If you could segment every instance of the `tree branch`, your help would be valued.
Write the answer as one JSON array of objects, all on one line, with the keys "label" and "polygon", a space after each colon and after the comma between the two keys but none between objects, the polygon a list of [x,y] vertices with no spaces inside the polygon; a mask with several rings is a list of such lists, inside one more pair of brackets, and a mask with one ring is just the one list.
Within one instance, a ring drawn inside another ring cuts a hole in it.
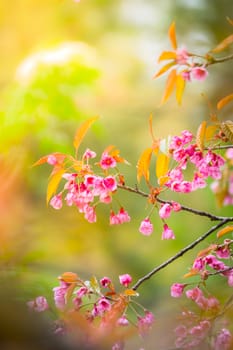
[{"label": "tree branch", "polygon": [[[181,205],[181,210],[189,212],[195,215],[207,217],[212,221],[221,221],[227,218],[230,220],[228,221],[233,221],[233,217],[231,217],[217,216],[204,211],[197,210],[183,205]],[[118,188],[137,194],[143,197],[148,198],[149,196],[149,194],[138,189],[137,187],[133,188],[125,185],[122,185],[118,184]],[[161,199],[157,196],[156,198],[157,202],[164,204],[167,203],[171,204],[171,201],[169,201]]]},{"label": "tree branch", "polygon": [[233,218],[226,218],[221,221],[221,222],[214,226],[194,241],[182,249],[176,254],[155,268],[147,274],[145,275],[136,282],[132,288],[133,290],[137,290],[140,285],[153,276],[158,272],[163,269],[176,260],[192,249],[202,241],[206,239],[208,236],[228,222],[233,221]]}]

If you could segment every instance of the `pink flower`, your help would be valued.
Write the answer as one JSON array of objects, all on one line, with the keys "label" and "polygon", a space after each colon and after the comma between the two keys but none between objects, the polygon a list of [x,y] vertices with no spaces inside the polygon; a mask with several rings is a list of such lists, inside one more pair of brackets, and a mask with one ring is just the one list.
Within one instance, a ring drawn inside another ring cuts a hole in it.
[{"label": "pink flower", "polygon": [[57,159],[55,155],[52,154],[48,156],[47,159],[47,163],[51,165],[55,165],[57,163]]},{"label": "pink flower", "polygon": [[167,224],[164,224],[163,228],[162,237],[163,241],[165,238],[166,240],[171,239],[175,239],[175,236],[173,230],[170,229]]},{"label": "pink flower", "polygon": [[129,287],[128,286],[132,281],[132,277],[128,274],[122,274],[124,275],[120,275],[119,278],[120,284],[124,285],[125,287]]},{"label": "pink flower", "polygon": [[112,157],[107,154],[109,153],[104,152],[102,155],[100,162],[100,164],[101,168],[105,170],[110,168],[114,168],[116,165],[117,164],[115,159]]},{"label": "pink flower", "polygon": [[172,209],[176,212],[180,211],[181,210],[181,206],[180,203],[173,201],[171,201],[172,207]]},{"label": "pink flower", "polygon": [[155,321],[154,316],[151,312],[147,311],[145,312],[145,317],[138,317],[138,325],[139,333],[141,336],[145,336],[147,332],[151,329],[151,327],[154,322]]},{"label": "pink flower", "polygon": [[84,216],[87,221],[91,223],[97,222],[96,221],[96,216],[95,207],[93,207],[88,205],[86,206],[85,207],[84,212]]},{"label": "pink flower", "polygon": [[80,287],[76,293],[77,297],[80,298],[81,298],[87,294],[88,294],[88,288],[84,286]]},{"label": "pink flower", "polygon": [[191,74],[189,73],[192,73],[188,70],[184,70],[181,74],[181,75],[185,81],[186,81],[190,82],[191,80]]},{"label": "pink flower", "polygon": [[42,312],[48,309],[49,307],[48,303],[45,297],[41,296],[37,296],[35,300],[27,302],[28,307],[33,310],[37,312]]},{"label": "pink flower", "polygon": [[121,224],[120,218],[119,218],[117,214],[115,214],[111,209],[110,216],[110,225],[116,225]]},{"label": "pink flower", "polygon": [[62,195],[61,193],[57,195],[56,195],[50,200],[50,204],[53,208],[57,210],[61,209],[62,205]]},{"label": "pink flower", "polygon": [[233,148],[229,148],[226,152],[226,158],[233,160]]},{"label": "pink flower", "polygon": [[131,219],[127,211],[125,211],[123,207],[121,207],[118,214],[117,215],[121,223],[125,223],[130,221]]},{"label": "pink flower", "polygon": [[171,287],[171,296],[177,298],[181,297],[184,289],[186,286],[186,284],[174,283]]},{"label": "pink flower", "polygon": [[111,305],[110,301],[105,298],[106,297],[103,297],[99,299],[97,305],[98,311],[101,316],[104,312],[111,310],[109,309],[111,309]]},{"label": "pink flower", "polygon": [[208,72],[205,67],[195,67],[191,69],[191,76],[192,78],[200,81],[204,81],[208,75]]},{"label": "pink flower", "polygon": [[168,218],[170,215],[172,210],[172,206],[168,203],[164,203],[166,204],[162,205],[159,211],[159,216],[163,219]]},{"label": "pink flower", "polygon": [[176,54],[176,61],[178,65],[183,65],[187,64],[187,63],[189,56],[188,51],[184,48],[179,48],[175,50]]},{"label": "pink flower", "polygon": [[122,326],[126,326],[129,325],[129,321],[127,319],[125,315],[124,315],[118,319],[117,324]]},{"label": "pink flower", "polygon": [[100,284],[105,288],[107,287],[112,283],[110,278],[106,277],[104,277],[100,280]]},{"label": "pink flower", "polygon": [[214,347],[215,350],[229,350],[231,347],[233,338],[229,330],[225,328],[222,328],[218,334],[215,340]]},{"label": "pink flower", "polygon": [[148,236],[149,235],[153,232],[153,225],[150,220],[149,218],[145,218],[141,223],[139,228],[139,232],[143,234],[144,235]]},{"label": "pink flower", "polygon": [[117,189],[117,183],[114,177],[113,176],[109,176],[103,179],[103,184],[106,190],[113,192],[114,191]]},{"label": "pink flower", "polygon": [[96,157],[96,153],[93,151],[92,151],[88,148],[87,148],[83,155],[84,160],[85,159],[89,159],[94,158]]}]

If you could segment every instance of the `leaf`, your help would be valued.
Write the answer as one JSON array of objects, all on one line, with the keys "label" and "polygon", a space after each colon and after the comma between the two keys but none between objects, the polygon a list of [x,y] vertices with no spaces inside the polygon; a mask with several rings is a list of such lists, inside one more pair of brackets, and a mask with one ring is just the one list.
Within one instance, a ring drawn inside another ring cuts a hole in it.
[{"label": "leaf", "polygon": [[153,77],[153,79],[154,79],[160,76],[166,72],[173,66],[175,65],[175,62],[170,62],[168,63],[161,68]]},{"label": "leaf", "polygon": [[226,234],[227,234],[232,231],[233,231],[233,226],[231,225],[232,226],[227,226],[222,229],[221,230],[217,232],[217,238],[219,238]]},{"label": "leaf", "polygon": [[176,34],[175,22],[174,22],[170,25],[168,33],[169,35],[169,37],[172,47],[174,50],[177,49],[177,45]]},{"label": "leaf", "polygon": [[126,289],[123,294],[126,296],[139,296],[139,293],[132,289]]},{"label": "leaf", "polygon": [[70,272],[66,272],[64,273],[60,276],[57,278],[60,280],[67,283],[76,283],[78,280],[78,275],[76,273]]},{"label": "leaf", "polygon": [[156,163],[156,177],[157,175],[159,185],[161,185],[160,179],[161,181],[163,177],[166,176],[166,180],[165,183],[168,180],[166,174],[167,176],[169,162],[169,158],[166,154],[162,153],[160,153],[157,158]]},{"label": "leaf", "polygon": [[46,201],[48,205],[49,201],[53,195],[54,195],[61,180],[62,176],[65,172],[65,169],[60,167],[55,167],[57,168],[54,168],[52,175],[51,173],[49,184],[48,182],[47,192]]},{"label": "leaf", "polygon": [[207,122],[205,121],[203,121],[198,128],[196,136],[196,141],[197,145],[201,151],[203,151],[205,138],[205,134]]},{"label": "leaf", "polygon": [[231,34],[218,44],[215,48],[210,51],[216,53],[217,53],[222,51],[231,44],[233,43],[233,34]]},{"label": "leaf", "polygon": [[65,154],[57,152],[53,152],[55,153],[52,153],[48,155],[42,157],[31,166],[37,166],[42,164],[47,163],[48,159],[52,156],[56,158],[56,160],[58,163],[62,163],[67,156]]},{"label": "leaf", "polygon": [[205,139],[207,142],[213,139],[213,137],[217,130],[218,130],[218,126],[216,125],[210,125],[206,128],[205,133]]},{"label": "leaf", "polygon": [[[158,60],[158,62],[161,62],[163,60],[168,60],[172,59],[175,60],[177,56],[175,52],[173,51],[163,51],[159,57]],[[173,64],[176,62],[172,62]]]},{"label": "leaf", "polygon": [[76,132],[74,139],[73,144],[75,148],[77,154],[77,152],[79,147],[88,130],[93,123],[94,122],[100,117],[97,116],[95,117],[90,118],[87,120],[82,124],[81,125]]},{"label": "leaf", "polygon": [[148,183],[149,179],[149,169],[151,158],[151,157],[153,150],[152,148],[148,148],[144,150],[139,159],[137,165],[137,178],[138,182],[140,182],[142,175]]},{"label": "leaf", "polygon": [[199,274],[199,270],[197,269],[192,268],[194,269],[192,269],[182,277],[187,278],[198,275]]},{"label": "leaf", "polygon": [[177,75],[176,76],[176,71],[174,68],[169,74],[167,80],[165,90],[162,99],[161,104],[165,103],[170,96],[173,91],[175,87]]},{"label": "leaf", "polygon": [[200,251],[197,256],[197,257],[201,258],[199,257],[204,257],[210,253],[210,252],[215,250],[217,249],[217,245],[215,244],[211,244],[210,246]]},{"label": "leaf", "polygon": [[182,99],[183,94],[185,86],[185,81],[182,76],[182,75],[178,74],[180,75],[177,75],[176,80],[176,99],[178,104],[181,105]]},{"label": "leaf", "polygon": [[233,26],[233,20],[231,18],[227,17],[227,21]]},{"label": "leaf", "polygon": [[222,108],[231,101],[233,100],[233,94],[230,94],[226,96],[220,100],[217,104],[217,109],[220,110]]},{"label": "leaf", "polygon": [[224,122],[220,124],[221,129],[230,141],[233,142],[233,122],[229,120],[229,121]]},{"label": "leaf", "polygon": [[94,290],[94,292],[100,293],[100,288],[97,278],[94,276],[92,276],[90,280],[90,285],[93,290]]}]

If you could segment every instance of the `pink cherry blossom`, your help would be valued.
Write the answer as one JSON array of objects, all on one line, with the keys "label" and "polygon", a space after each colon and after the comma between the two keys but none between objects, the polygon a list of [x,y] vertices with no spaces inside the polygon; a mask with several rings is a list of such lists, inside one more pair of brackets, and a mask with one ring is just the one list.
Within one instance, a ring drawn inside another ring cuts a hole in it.
[{"label": "pink cherry blossom", "polygon": [[189,55],[187,50],[185,49],[187,48],[179,48],[175,50],[176,54],[176,61],[178,65],[183,65],[187,64],[188,58],[189,60]]},{"label": "pink cherry blossom", "polygon": [[35,298],[35,300],[27,302],[28,307],[33,310],[37,312],[42,312],[48,309],[49,307],[48,303],[45,297],[41,296],[39,296]]},{"label": "pink cherry blossom", "polygon": [[139,232],[143,234],[143,235],[150,236],[153,231],[153,225],[150,220],[149,218],[145,218],[141,223],[139,228]]},{"label": "pink cherry blossom", "polygon": [[170,215],[172,210],[172,206],[168,203],[166,203],[162,205],[159,211],[159,216],[163,219],[168,218]]},{"label": "pink cherry blossom", "polygon": [[203,81],[205,80],[208,75],[208,72],[205,67],[195,67],[191,69],[191,77],[196,80]]},{"label": "pink cherry blossom", "polygon": [[162,237],[163,240],[174,239],[175,239],[175,236],[173,230],[169,228],[167,224],[164,224],[163,228]]},{"label": "pink cherry blossom", "polygon": [[116,165],[117,164],[115,159],[109,155],[110,154],[104,152],[102,155],[100,162],[100,164],[101,168],[105,170],[110,168],[114,168]]},{"label": "pink cherry blossom", "polygon": [[124,285],[125,287],[129,287],[128,286],[132,281],[132,277],[128,274],[122,274],[124,275],[120,275],[119,278],[120,284]]},{"label": "pink cherry blossom", "polygon": [[83,155],[83,158],[86,159],[91,159],[96,157],[96,152],[93,151],[88,148],[87,148]]},{"label": "pink cherry blossom", "polygon": [[60,194],[62,193],[58,194],[52,197],[51,201],[50,199],[50,204],[54,209],[58,210],[62,208],[62,194]]},{"label": "pink cherry blossom", "polygon": [[214,345],[214,349],[217,350],[230,350],[232,343],[233,338],[229,330],[225,328],[222,328],[218,334],[215,340]]},{"label": "pink cherry blossom", "polygon": [[110,278],[106,277],[104,277],[100,280],[100,284],[105,288],[107,287],[112,283]]},{"label": "pink cherry blossom", "polygon": [[171,296],[175,298],[178,298],[182,296],[183,291],[186,286],[186,284],[174,283],[171,287]]}]

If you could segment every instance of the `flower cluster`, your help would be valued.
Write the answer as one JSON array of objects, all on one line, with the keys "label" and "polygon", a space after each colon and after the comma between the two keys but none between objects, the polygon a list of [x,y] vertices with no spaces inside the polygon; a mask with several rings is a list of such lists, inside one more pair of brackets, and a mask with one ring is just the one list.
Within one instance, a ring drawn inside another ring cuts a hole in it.
[{"label": "flower cluster", "polygon": [[[75,162],[71,165],[75,170],[78,166],[78,171],[68,172],[65,168],[62,177],[66,182],[62,190],[51,198],[50,205],[55,209],[61,209],[64,201],[67,206],[76,206],[80,213],[84,214],[84,217],[88,222],[93,223],[97,221],[96,211],[96,207],[98,203],[111,204],[113,195],[117,190],[117,175],[113,175],[109,174],[108,170],[116,168],[119,157],[113,156],[107,152],[103,152],[100,160],[97,164],[102,170],[104,172],[104,176],[95,174],[89,162],[89,160],[96,157],[96,153],[88,148],[82,156],[82,161],[77,164]],[[110,225],[126,223],[130,221],[130,216],[122,206],[116,215],[111,209],[110,214]],[[56,154],[50,154],[46,159],[48,164],[53,165],[55,168],[64,164],[58,164],[59,160],[64,161],[64,156],[61,160]]]},{"label": "flower cluster", "polygon": [[[135,313],[133,322],[127,314],[128,307],[133,301],[132,297],[139,296],[134,290],[128,288],[132,281],[132,277],[128,274],[119,275],[119,283],[126,288],[121,293],[117,293],[112,281],[109,277],[104,277],[98,281],[95,277],[88,281],[82,281],[75,272],[66,272],[59,277],[59,286],[53,288],[54,299],[54,303],[60,317],[54,324],[55,333],[64,334],[72,330],[72,320],[81,315],[86,328],[86,332],[85,336],[90,344],[99,344],[100,341],[109,341],[112,345],[112,349],[124,349],[124,333],[126,327],[138,332],[139,336],[144,336],[151,328],[154,322],[154,318],[153,314],[141,306],[143,313],[139,313],[132,307]],[[45,297],[40,296],[33,300],[28,302],[28,307],[32,310],[38,312],[47,311],[50,307]]]},{"label": "flower cluster", "polygon": [[[169,179],[165,184],[170,190],[177,192],[185,193],[189,193],[198,189],[205,187],[207,178],[212,178],[216,180],[220,179],[222,175],[221,169],[225,163],[224,158],[209,150],[205,153],[198,149],[197,144],[190,144],[193,139],[193,135],[188,131],[184,130],[180,136],[174,136],[171,141],[169,149],[171,156],[178,164],[176,167],[169,171],[167,175]],[[184,171],[187,167],[189,163],[194,166],[193,179],[190,181],[185,180],[184,175]]]}]

